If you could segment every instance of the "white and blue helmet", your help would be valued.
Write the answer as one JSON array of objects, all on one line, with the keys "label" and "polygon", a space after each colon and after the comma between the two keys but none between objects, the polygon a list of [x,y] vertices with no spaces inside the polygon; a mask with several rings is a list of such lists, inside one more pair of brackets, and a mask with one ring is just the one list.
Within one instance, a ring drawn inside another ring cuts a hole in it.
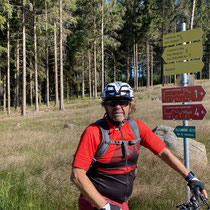
[{"label": "white and blue helmet", "polygon": [[102,96],[102,99],[105,100],[112,98],[117,98],[115,97],[123,98],[127,98],[133,101],[134,97],[133,91],[129,84],[117,81],[115,81],[115,82],[107,84],[105,88],[104,89]]}]

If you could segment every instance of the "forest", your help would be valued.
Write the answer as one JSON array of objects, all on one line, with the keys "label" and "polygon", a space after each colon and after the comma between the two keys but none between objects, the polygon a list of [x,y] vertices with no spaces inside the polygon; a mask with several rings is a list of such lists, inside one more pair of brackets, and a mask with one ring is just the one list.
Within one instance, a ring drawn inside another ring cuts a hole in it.
[{"label": "forest", "polygon": [[177,75],[169,76],[163,76],[163,66],[164,62],[162,58],[163,48],[163,35],[180,31],[181,23],[186,23],[186,29],[201,28],[203,33],[202,40],[203,61],[204,65],[203,70],[195,75],[195,79],[210,79],[210,0],[149,0],[145,1],[139,0],[15,0],[0,0],[0,106],[0,110],[10,115],[11,110],[20,111],[22,115],[26,115],[27,106],[32,106],[37,113],[40,105],[44,103],[47,107],[54,106],[60,110],[64,110],[64,102],[76,97],[99,98],[101,93],[108,82],[119,80],[127,82],[137,91],[142,86],[149,87],[158,84],[174,83]]}]

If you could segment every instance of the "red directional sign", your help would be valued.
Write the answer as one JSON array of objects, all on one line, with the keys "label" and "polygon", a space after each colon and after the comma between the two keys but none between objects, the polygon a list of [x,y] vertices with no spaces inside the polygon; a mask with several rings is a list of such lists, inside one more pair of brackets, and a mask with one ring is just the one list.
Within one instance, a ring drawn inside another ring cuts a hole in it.
[{"label": "red directional sign", "polygon": [[180,102],[189,102],[202,101],[204,97],[206,94],[205,90],[201,87],[203,86],[190,86],[186,87],[182,87],[168,88],[163,88],[162,91],[162,103]]},{"label": "red directional sign", "polygon": [[206,114],[207,112],[205,108],[204,108],[202,104],[194,104],[188,105],[164,105],[162,106],[163,120],[202,120]]}]

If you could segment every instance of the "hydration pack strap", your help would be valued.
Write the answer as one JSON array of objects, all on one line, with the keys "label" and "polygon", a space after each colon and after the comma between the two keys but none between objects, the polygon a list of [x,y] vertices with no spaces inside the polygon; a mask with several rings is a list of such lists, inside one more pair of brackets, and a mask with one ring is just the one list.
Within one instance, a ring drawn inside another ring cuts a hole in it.
[{"label": "hydration pack strap", "polygon": [[94,157],[95,160],[98,160],[99,159],[104,155],[108,148],[110,143],[109,128],[107,123],[105,119],[100,119],[102,120],[98,120],[96,123],[100,129],[102,134],[102,140],[99,146],[98,147]]},{"label": "hydration pack strap", "polygon": [[110,140],[110,136],[109,129],[108,125],[105,119],[101,119],[96,122],[96,123],[100,129],[102,134],[102,140],[95,154],[94,159],[96,161],[102,157],[104,155],[108,148],[110,144],[122,145],[123,143],[123,146],[127,155],[129,155],[129,151],[127,145],[132,145],[136,143],[140,146],[140,133],[138,125],[136,121],[132,118],[128,120],[127,121],[135,137],[135,140],[131,140],[127,141],[123,140],[117,141]]},{"label": "hydration pack strap", "polygon": [[132,131],[134,135],[136,140],[140,141],[140,131],[137,123],[136,120],[135,120],[132,118],[131,117],[128,121],[129,124]]}]

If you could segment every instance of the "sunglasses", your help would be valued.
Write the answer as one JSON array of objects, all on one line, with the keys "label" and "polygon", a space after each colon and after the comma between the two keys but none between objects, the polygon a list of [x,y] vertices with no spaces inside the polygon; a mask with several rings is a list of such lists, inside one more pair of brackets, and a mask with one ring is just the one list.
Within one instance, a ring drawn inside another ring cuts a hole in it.
[{"label": "sunglasses", "polygon": [[118,105],[122,106],[120,107],[125,107],[129,105],[131,102],[128,100],[108,100],[104,103],[106,103],[106,105],[113,107],[117,106]]}]

